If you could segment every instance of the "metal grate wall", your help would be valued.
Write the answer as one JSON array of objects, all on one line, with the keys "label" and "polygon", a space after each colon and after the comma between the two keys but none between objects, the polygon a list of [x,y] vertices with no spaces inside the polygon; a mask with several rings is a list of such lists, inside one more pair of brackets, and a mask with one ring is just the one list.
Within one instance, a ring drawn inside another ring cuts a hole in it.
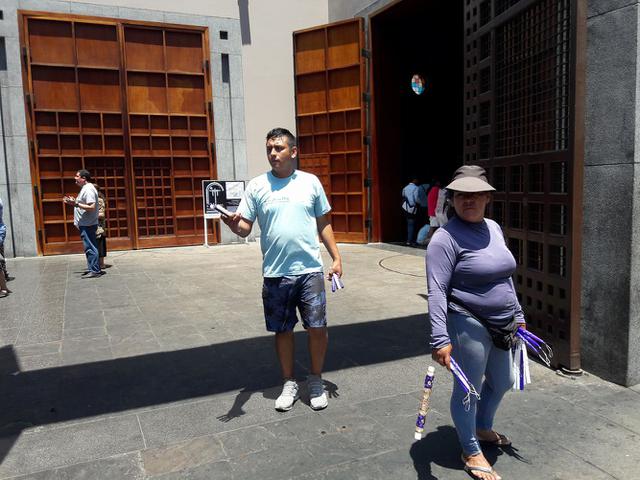
[{"label": "metal grate wall", "polygon": [[547,151],[567,150],[568,146],[569,112],[569,4],[568,0],[544,0],[526,10],[509,22],[499,27],[495,31],[495,156],[506,156]]},{"label": "metal grate wall", "polygon": [[465,0],[465,163],[479,164],[486,168],[497,191],[490,207],[490,216],[503,226],[508,245],[519,264],[514,279],[520,301],[526,313],[530,328],[547,339],[557,352],[556,364],[572,368],[579,368],[579,354],[571,337],[578,334],[578,313],[571,310],[572,296],[580,293],[571,289],[572,204],[573,146],[574,80],[575,0]]}]

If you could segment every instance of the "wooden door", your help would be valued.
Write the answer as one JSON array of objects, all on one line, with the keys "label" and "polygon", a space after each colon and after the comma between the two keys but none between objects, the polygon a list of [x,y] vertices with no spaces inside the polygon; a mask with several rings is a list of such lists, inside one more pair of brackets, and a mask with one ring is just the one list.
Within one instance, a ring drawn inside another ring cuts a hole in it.
[{"label": "wooden door", "polygon": [[[121,20],[32,13],[21,13],[21,40],[23,47],[23,68],[27,105],[31,160],[40,248],[43,254],[81,252],[82,246],[77,230],[73,225],[73,209],[61,202],[62,195],[77,195],[78,189],[72,178],[78,169],[85,168],[91,172],[107,198],[107,232],[111,249],[117,249],[202,243],[203,239],[201,180],[215,177],[212,149],[210,81],[207,71],[208,38],[205,29],[147,24],[125,24]],[[211,237],[217,240],[217,233],[212,225]]]},{"label": "wooden door", "polygon": [[576,139],[581,139],[580,127],[574,121],[576,114],[576,60],[583,52],[577,52],[577,0],[502,0],[498,1],[472,0],[466,4],[465,19],[465,162],[482,165],[489,171],[492,185],[497,189],[491,207],[492,217],[503,227],[518,265],[514,281],[531,329],[548,340],[556,350],[555,363],[572,369],[579,368],[580,218],[582,151]]},{"label": "wooden door", "polygon": [[73,180],[76,171],[84,167],[95,175],[108,200],[108,224],[111,246],[117,248],[131,248],[133,244],[130,212],[128,208],[129,197],[126,190],[126,166],[120,74],[121,60],[116,23],[111,22],[87,23],[68,19],[25,17],[23,25],[26,79],[32,162],[41,247],[44,254],[67,253],[81,251],[81,243],[77,229],[73,226],[73,208],[62,203],[62,195],[77,195],[78,189]]},{"label": "wooden door", "polygon": [[[169,28],[134,25],[123,25],[127,110],[129,115],[130,145],[138,246],[143,247],[194,244],[203,242],[202,180],[215,178],[210,137],[211,133],[210,119],[207,110],[210,86],[206,68],[206,40],[202,31],[183,31]],[[210,230],[213,239],[217,238],[216,232]]]},{"label": "wooden door", "polygon": [[367,168],[364,142],[366,122],[363,95],[365,88],[365,65],[363,55],[363,22],[361,18],[294,32],[294,53],[296,116],[299,156],[299,168],[318,175],[322,182],[332,207],[331,221],[337,242],[364,243],[368,242],[367,215],[367,200],[365,182]]}]

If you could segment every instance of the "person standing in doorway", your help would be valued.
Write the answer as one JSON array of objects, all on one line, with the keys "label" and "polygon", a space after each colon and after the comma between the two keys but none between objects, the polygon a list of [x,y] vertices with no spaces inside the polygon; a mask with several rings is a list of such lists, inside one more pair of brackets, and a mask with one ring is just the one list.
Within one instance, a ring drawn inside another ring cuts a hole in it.
[{"label": "person standing in doorway", "polygon": [[326,298],[318,235],[326,247],[333,261],[327,276],[328,281],[334,275],[342,276],[342,262],[329,219],[330,206],[320,181],[316,176],[296,169],[297,146],[294,134],[283,128],[275,128],[266,135],[266,154],[272,170],[250,181],[237,211],[229,217],[222,216],[223,222],[236,234],[242,237],[248,236],[256,219],[261,231],[260,244],[263,256],[263,282],[262,297],[267,331],[275,332],[275,348],[280,363],[283,379],[282,394],[275,400],[275,410],[289,411],[299,396],[299,387],[294,374],[294,327],[297,322],[296,307],[308,334],[311,367],[307,385],[309,392],[311,409],[318,410],[327,407],[328,401],[321,376],[328,343],[326,316]]},{"label": "person standing in doorway", "polygon": [[416,226],[419,202],[418,193],[419,188],[418,185],[419,181],[416,176],[412,176],[410,182],[402,189],[402,197],[403,201],[402,206],[407,224],[407,234],[406,245],[411,246],[415,246],[416,232]]},{"label": "person standing in doorway", "polygon": [[421,227],[428,223],[428,192],[430,187],[430,183],[422,183],[418,185],[417,196],[417,205],[418,207],[417,214],[416,231],[419,231]]},{"label": "person standing in doorway", "polygon": [[433,179],[432,186],[428,194],[428,213],[430,225],[430,229],[426,239],[427,244],[437,229],[441,226],[438,218],[436,214],[436,209],[440,190],[441,182],[437,179]]},{"label": "person standing in doorway", "polygon": [[98,193],[91,181],[92,180],[89,170],[81,169],[76,173],[74,178],[76,183],[81,189],[77,197],[67,196],[63,198],[64,203],[74,206],[74,225],[79,229],[87,261],[87,271],[81,276],[85,279],[99,277],[102,273],[99,264],[99,255],[98,251],[96,233],[98,225]]},{"label": "person standing in doorway", "polygon": [[105,258],[107,255],[107,242],[106,238],[107,234],[106,229],[106,199],[102,189],[94,184],[98,193],[98,226],[96,234],[99,257],[99,264],[101,271],[108,267],[105,263]]}]

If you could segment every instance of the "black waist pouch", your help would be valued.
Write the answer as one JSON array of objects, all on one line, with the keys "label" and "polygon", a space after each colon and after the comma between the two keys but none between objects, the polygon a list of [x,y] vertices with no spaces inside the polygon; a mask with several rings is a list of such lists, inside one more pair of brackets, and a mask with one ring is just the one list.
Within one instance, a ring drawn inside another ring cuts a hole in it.
[{"label": "black waist pouch", "polygon": [[457,305],[479,321],[488,331],[492,339],[493,343],[496,347],[507,351],[511,349],[515,346],[516,338],[516,333],[518,329],[518,325],[514,314],[507,325],[500,327],[494,326],[481,317],[477,315],[459,300],[449,296],[449,303]]}]

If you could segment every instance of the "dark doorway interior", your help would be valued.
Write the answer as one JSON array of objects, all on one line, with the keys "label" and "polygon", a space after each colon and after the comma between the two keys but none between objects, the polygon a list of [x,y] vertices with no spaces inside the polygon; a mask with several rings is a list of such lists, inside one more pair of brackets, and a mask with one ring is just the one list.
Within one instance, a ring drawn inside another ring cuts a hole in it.
[{"label": "dark doorway interior", "polygon": [[[371,18],[374,136],[372,211],[374,219],[373,240],[387,242],[404,241],[406,233],[404,221],[401,212],[401,190],[414,174],[427,183],[438,176],[446,184],[454,170],[463,163],[463,38],[463,2],[447,2],[431,0],[403,0]],[[411,79],[414,74],[419,74],[426,80],[424,93],[418,95],[412,90]]]}]

